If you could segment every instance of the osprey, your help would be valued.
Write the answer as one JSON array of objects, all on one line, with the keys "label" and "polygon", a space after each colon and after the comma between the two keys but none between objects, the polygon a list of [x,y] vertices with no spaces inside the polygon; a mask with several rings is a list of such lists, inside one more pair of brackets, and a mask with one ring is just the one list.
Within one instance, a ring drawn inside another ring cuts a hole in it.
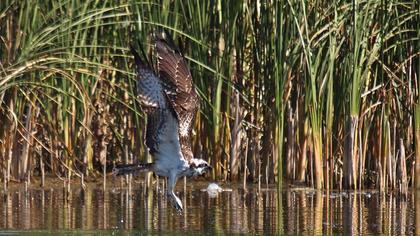
[{"label": "osprey", "polygon": [[191,146],[191,132],[197,110],[198,110],[199,99],[192,83],[192,77],[190,71],[184,58],[180,51],[176,48],[168,33],[162,32],[153,36],[156,61],[155,71],[147,62],[147,60],[143,61],[137,52],[131,46],[131,52],[134,56],[135,62],[137,66],[138,82],[138,100],[142,109],[147,115],[147,124],[145,138],[145,143],[155,160],[154,163],[120,165],[114,168],[114,174],[118,175],[129,174],[138,171],[152,171],[160,176],[167,177],[168,182],[166,191],[168,198],[174,207],[179,211],[183,210],[182,201],[174,194],[174,188],[178,179],[185,176],[189,177],[202,175],[212,168],[206,161],[202,159],[194,158]]}]

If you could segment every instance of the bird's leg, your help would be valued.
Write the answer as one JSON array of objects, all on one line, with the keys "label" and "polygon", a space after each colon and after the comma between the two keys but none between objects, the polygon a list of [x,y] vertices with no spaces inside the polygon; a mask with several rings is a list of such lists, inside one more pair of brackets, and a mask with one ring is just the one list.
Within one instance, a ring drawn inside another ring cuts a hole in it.
[{"label": "bird's leg", "polygon": [[172,204],[178,212],[182,212],[183,210],[183,206],[181,200],[175,195],[174,191],[173,191],[177,181],[177,177],[174,175],[170,175],[172,176],[168,177],[167,196]]}]

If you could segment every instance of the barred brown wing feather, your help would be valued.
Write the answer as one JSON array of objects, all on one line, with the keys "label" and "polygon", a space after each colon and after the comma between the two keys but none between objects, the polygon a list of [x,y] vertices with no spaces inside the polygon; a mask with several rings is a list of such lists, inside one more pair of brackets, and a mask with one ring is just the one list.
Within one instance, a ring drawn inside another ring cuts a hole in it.
[{"label": "barred brown wing feather", "polygon": [[158,71],[160,75],[163,79],[166,79],[168,83],[172,84],[178,92],[186,93],[190,93],[192,86],[192,78],[190,72],[184,59],[181,55],[172,50],[171,50],[164,46],[162,42],[158,41],[156,44],[157,52],[158,64]]},{"label": "barred brown wing feather", "polygon": [[196,113],[198,109],[199,99],[192,82],[192,77],[187,64],[182,54],[169,45],[167,38],[157,36],[155,42],[157,58],[157,69],[163,85],[166,96],[170,105],[174,110],[177,116],[179,125],[179,138],[181,145],[181,150],[185,159],[190,160],[193,156],[191,149],[191,141],[190,136]]},{"label": "barred brown wing feather", "polygon": [[138,83],[137,85],[138,99],[143,110],[147,113],[151,112],[153,109],[160,108],[167,108],[167,99],[163,88],[161,84],[160,79],[149,67],[141,58],[134,48],[130,48],[132,54],[134,55],[135,61],[137,68]]},{"label": "barred brown wing feather", "polygon": [[138,98],[141,106],[144,111],[148,113],[153,109],[160,108],[162,109],[167,108],[167,99],[164,91],[161,85],[157,76],[153,74],[153,72],[145,70],[139,70],[139,77],[137,89],[138,91]]},{"label": "barred brown wing feather", "polygon": [[186,160],[190,160],[193,158],[193,154],[191,146],[191,132],[193,124],[195,120],[195,116],[198,108],[197,106],[194,110],[186,112],[182,112],[180,113],[179,124],[179,137],[181,148],[181,150]]},{"label": "barred brown wing feather", "polygon": [[194,110],[198,105],[197,95],[192,83],[192,77],[189,68],[182,55],[178,52],[170,48],[164,39],[158,38],[156,41],[157,65],[157,69],[161,79],[164,84],[165,91],[170,98],[173,106],[177,113],[179,113],[179,109],[190,110]]},{"label": "barred brown wing feather", "polygon": [[141,107],[147,114],[147,125],[145,135],[145,142],[151,154],[158,152],[174,153],[180,150],[180,146],[178,134],[178,122],[172,108],[168,106],[168,99],[163,87],[161,79],[143,62],[138,54],[132,48],[132,52],[135,58],[138,72],[138,82],[137,86],[138,94],[138,98]]}]

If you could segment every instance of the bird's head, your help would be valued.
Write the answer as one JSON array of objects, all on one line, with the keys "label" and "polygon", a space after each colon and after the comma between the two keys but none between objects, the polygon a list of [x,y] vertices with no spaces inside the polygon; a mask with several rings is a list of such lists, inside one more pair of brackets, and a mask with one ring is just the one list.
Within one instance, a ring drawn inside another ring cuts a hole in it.
[{"label": "bird's head", "polygon": [[193,158],[190,162],[189,165],[189,176],[199,176],[204,174],[212,169],[212,167],[205,161],[206,160]]}]

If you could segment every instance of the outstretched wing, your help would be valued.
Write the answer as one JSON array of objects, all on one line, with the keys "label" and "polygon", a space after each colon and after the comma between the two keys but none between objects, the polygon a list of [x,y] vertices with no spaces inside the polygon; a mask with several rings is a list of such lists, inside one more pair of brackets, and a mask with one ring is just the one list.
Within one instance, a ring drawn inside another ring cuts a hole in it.
[{"label": "outstretched wing", "polygon": [[169,104],[174,110],[177,116],[179,125],[179,138],[181,145],[181,151],[187,161],[191,160],[193,156],[190,137],[193,123],[198,109],[199,99],[192,82],[192,77],[187,64],[182,54],[177,49],[169,35],[164,32],[155,35],[155,42],[157,62],[157,69],[161,79],[162,80],[165,93],[167,95]]},{"label": "outstretched wing", "polygon": [[[133,48],[131,48],[131,52],[134,56],[138,71],[138,83],[137,87],[138,93],[138,98],[142,110],[146,112],[147,116],[147,124],[145,140],[146,146],[148,147],[151,154],[160,153],[180,153],[180,147],[178,133],[178,122],[171,107],[168,106],[168,99],[165,93],[160,79],[146,63],[141,58]],[[175,157],[177,155],[171,155]]]},{"label": "outstretched wing", "polygon": [[148,114],[157,108],[163,109],[167,109],[167,99],[164,92],[159,78],[153,71],[141,58],[134,48],[130,48],[132,54],[134,55],[135,61],[137,67],[138,73],[137,72],[138,78],[137,85],[138,99],[143,110]]}]

